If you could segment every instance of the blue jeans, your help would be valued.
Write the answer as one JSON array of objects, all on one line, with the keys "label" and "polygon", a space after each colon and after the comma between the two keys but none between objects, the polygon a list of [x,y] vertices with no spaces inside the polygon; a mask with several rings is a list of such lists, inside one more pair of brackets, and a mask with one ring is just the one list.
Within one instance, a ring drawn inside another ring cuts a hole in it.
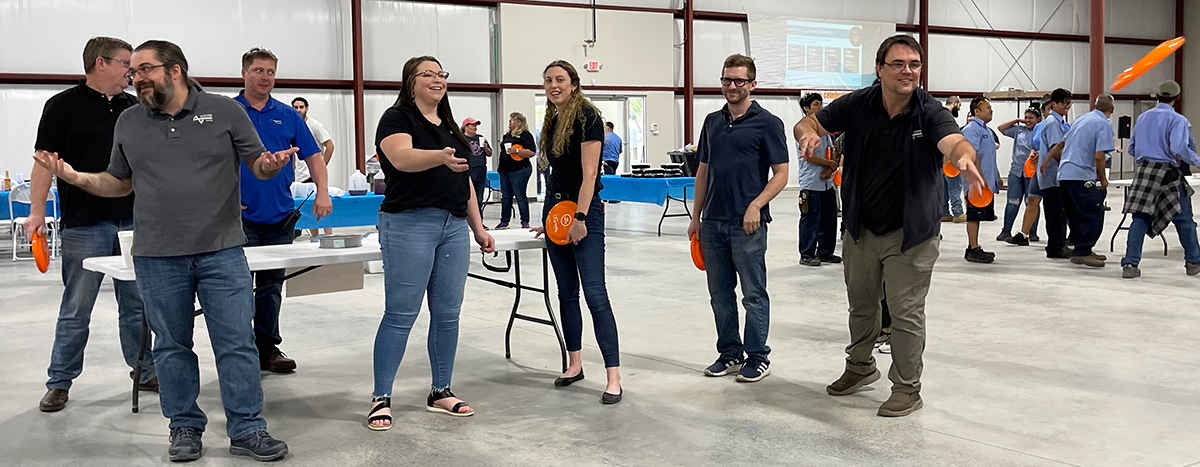
[{"label": "blue jeans", "polygon": [[[582,333],[583,323],[579,297],[581,287],[591,315],[595,335],[606,367],[616,367],[620,366],[617,325],[606,288],[604,259],[605,247],[604,214],[599,196],[593,196],[585,223],[588,235],[576,244],[558,245],[546,239],[548,256],[555,275],[564,337],[568,351],[574,352],[582,349]],[[549,212],[556,203],[551,198],[544,204],[543,225]]]},{"label": "blue jeans", "polygon": [[805,213],[802,202],[800,221],[800,250],[801,258],[806,259],[830,256],[834,254],[837,237],[837,207],[836,192],[833,188],[825,191],[818,191],[806,190],[808,209]]},{"label": "blue jeans", "polygon": [[484,208],[484,190],[487,178],[487,168],[483,166],[470,167],[470,176],[473,188],[475,192],[478,206],[481,216]]},{"label": "blue jeans", "polygon": [[[1200,244],[1197,239],[1196,224],[1194,220],[1191,200],[1181,185],[1181,195],[1180,199],[1181,211],[1171,220],[1175,226],[1183,248],[1186,264],[1200,264]],[[1121,262],[1122,266],[1129,264],[1136,267],[1140,263],[1144,240],[1153,216],[1134,212],[1132,222],[1129,228],[1127,240],[1126,253]]]},{"label": "blue jeans", "polygon": [[513,199],[515,198],[520,214],[521,222],[528,223],[530,219],[529,206],[528,200],[526,195],[528,182],[532,172],[531,166],[520,170],[509,172],[499,171],[501,188],[501,223],[508,223],[511,219]]},{"label": "blue jeans", "polygon": [[[1007,205],[1005,210],[1003,231],[1007,232],[1011,232],[1016,219],[1019,213],[1022,202],[1025,202],[1028,210],[1028,196],[1039,196],[1031,189],[1037,180],[1012,174],[1008,176],[1007,197]],[[1031,235],[1036,234],[1039,221],[1036,217],[1030,230]]]},{"label": "blue jeans", "polygon": [[216,363],[222,401],[227,421],[226,432],[234,439],[266,428],[266,422],[260,415],[263,405],[263,395],[260,382],[260,370],[251,321],[254,315],[251,274],[242,247],[234,247],[214,252],[174,257],[134,257],[137,285],[145,304],[149,324],[155,335],[155,361],[160,383],[159,395],[163,415],[170,420],[170,428],[187,427],[203,431],[208,419],[196,402],[200,389],[198,361],[193,349],[194,299],[199,298]]},{"label": "blue jeans", "polygon": [[[70,389],[73,380],[81,374],[84,361],[84,350],[88,339],[91,314],[105,274],[85,270],[81,264],[86,257],[121,255],[117,235],[118,230],[131,230],[132,220],[102,222],[94,225],[68,228],[62,231],[62,279],[65,285],[56,326],[55,338],[48,373],[49,379],[46,384],[48,389]],[[134,282],[113,280],[118,310],[119,338],[124,359],[131,368],[135,367],[142,337],[142,324],[143,304]],[[141,373],[141,382],[147,382],[157,376],[152,369]],[[151,362],[154,356],[148,350],[142,361]]]},{"label": "blue jeans", "polygon": [[[722,359],[728,360],[741,358],[745,354],[752,358],[770,362],[767,357],[770,351],[767,341],[769,326],[769,298],[766,288],[767,281],[765,259],[767,244],[767,224],[763,224],[754,234],[745,235],[740,221],[707,220],[702,221],[700,235],[701,249],[706,268],[707,281],[711,304],[715,317],[718,338],[716,347]],[[745,345],[739,336],[738,313],[735,290],[739,279],[743,296],[742,303],[746,310]]]},{"label": "blue jeans", "polygon": [[469,228],[465,219],[456,217],[445,210],[436,208],[421,208],[397,213],[379,212],[380,237],[385,281],[385,310],[374,342],[374,397],[390,397],[397,371],[405,352],[409,335],[427,293],[431,321],[428,329],[427,346],[431,366],[433,390],[450,388],[459,334],[459,319],[471,254]]},{"label": "blue jeans", "polygon": [[[283,269],[257,271],[252,273],[254,281],[255,288],[270,284],[254,294],[255,307],[254,322],[255,343],[261,358],[267,358],[282,341],[279,325],[279,318],[282,299],[282,280],[287,272]],[[246,246],[283,245],[292,244],[294,238],[292,232],[283,230],[283,221],[272,224],[258,224],[243,219],[243,229],[247,239]]]},{"label": "blue jeans", "polygon": [[949,208],[943,204],[943,216],[949,215],[958,216],[964,214],[964,209],[962,197],[962,176],[948,177],[943,174],[944,182],[944,193],[945,197],[949,202]]}]

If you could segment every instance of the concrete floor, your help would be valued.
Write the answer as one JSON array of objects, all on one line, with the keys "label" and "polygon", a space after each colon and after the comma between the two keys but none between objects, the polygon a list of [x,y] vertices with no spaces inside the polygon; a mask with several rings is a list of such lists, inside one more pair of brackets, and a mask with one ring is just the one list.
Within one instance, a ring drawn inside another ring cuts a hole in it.
[{"label": "concrete floor", "polygon": [[[601,407],[602,366],[588,322],[584,335],[586,380],[565,390],[552,388],[560,361],[551,329],[526,322],[515,325],[513,361],[503,359],[503,334],[512,291],[479,281],[468,281],[454,387],[479,413],[462,420],[423,411],[430,378],[425,346],[426,316],[419,321],[394,389],[395,429],[381,433],[366,430],[364,421],[372,386],[371,358],[374,334],[383,306],[382,276],[367,276],[365,290],[284,300],[282,348],[300,364],[293,375],[264,374],[265,415],[272,433],[290,444],[289,465],[486,465],[1095,466],[1200,466],[1194,423],[1200,412],[1200,377],[1188,370],[1200,328],[1195,317],[1200,277],[1186,277],[1175,232],[1169,232],[1170,256],[1161,256],[1161,241],[1148,241],[1140,280],[1119,279],[1124,234],[1114,255],[1106,245],[1119,217],[1120,193],[1110,196],[1103,252],[1110,256],[1108,268],[1090,269],[1044,258],[1041,249],[995,243],[1000,223],[986,224],[983,245],[998,254],[994,265],[970,264],[961,259],[966,242],[963,225],[944,224],[942,252],[928,299],[928,337],[923,384],[925,408],[906,418],[884,419],[874,413],[889,393],[886,379],[853,396],[833,398],[823,388],[841,374],[847,338],[845,290],[840,266],[798,266],[795,191],[788,191],[774,205],[767,264],[772,302],[772,376],[757,385],[703,377],[700,371],[715,358],[713,322],[702,273],[690,264],[683,219],[667,219],[662,238],[653,234],[661,207],[629,203],[608,206],[608,285],[620,326],[625,402]],[[0,264],[0,346],[6,383],[0,390],[0,465],[156,465],[166,463],[167,427],[153,394],[141,397],[142,413],[130,414],[128,376],[118,348],[115,303],[107,283],[95,308],[85,373],[75,382],[67,410],[50,415],[39,412],[61,286],[57,263],[43,276],[28,262]],[[229,455],[213,360],[202,319],[196,328],[203,386],[200,404],[210,416],[202,465],[251,464]],[[540,281],[540,260],[526,257],[526,281]],[[525,313],[541,312],[540,301],[526,295]]]}]

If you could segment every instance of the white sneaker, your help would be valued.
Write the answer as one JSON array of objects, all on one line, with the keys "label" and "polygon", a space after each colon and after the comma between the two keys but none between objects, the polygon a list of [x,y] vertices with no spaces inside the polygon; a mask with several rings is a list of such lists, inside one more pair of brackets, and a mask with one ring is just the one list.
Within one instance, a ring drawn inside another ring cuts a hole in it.
[{"label": "white sneaker", "polygon": [[891,354],[892,350],[890,339],[890,334],[886,341],[878,343],[878,349],[881,354]]}]

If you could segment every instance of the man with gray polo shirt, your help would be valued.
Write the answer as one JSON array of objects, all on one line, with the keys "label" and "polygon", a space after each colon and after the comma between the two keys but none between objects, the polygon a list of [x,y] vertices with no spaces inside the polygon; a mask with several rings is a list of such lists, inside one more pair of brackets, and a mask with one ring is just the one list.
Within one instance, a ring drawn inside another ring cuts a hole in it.
[{"label": "man with gray polo shirt", "polygon": [[135,240],[132,250],[138,289],[144,301],[148,321],[156,337],[154,355],[160,383],[160,399],[163,415],[170,419],[170,461],[196,460],[202,453],[201,437],[207,418],[196,402],[200,386],[197,357],[193,350],[193,300],[199,297],[215,357],[232,453],[266,461],[285,457],[288,445],[271,437],[260,414],[263,404],[258,361],[251,322],[254,310],[251,276],[242,247],[246,240],[241,227],[239,164],[245,161],[256,178],[269,179],[288,163],[295,149],[268,154],[243,108],[231,99],[206,93],[188,75],[188,63],[178,45],[152,39],[134,49],[130,73],[140,106],[129,109],[116,122],[111,162],[106,172],[80,173],[51,154],[34,155],[39,165],[71,184],[98,196],[117,197],[137,191],[133,212]]}]

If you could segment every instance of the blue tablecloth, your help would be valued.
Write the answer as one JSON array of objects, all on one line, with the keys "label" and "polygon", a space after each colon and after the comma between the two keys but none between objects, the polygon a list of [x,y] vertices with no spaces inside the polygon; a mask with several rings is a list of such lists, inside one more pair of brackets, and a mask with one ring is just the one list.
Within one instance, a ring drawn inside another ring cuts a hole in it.
[{"label": "blue tablecloth", "polygon": [[679,199],[694,199],[694,177],[650,178],[642,178],[624,177],[613,175],[603,175],[602,180],[603,188],[600,193],[601,199],[609,201],[621,201],[651,203],[662,205],[666,203],[668,196]]},{"label": "blue tablecloth", "polygon": [[[379,208],[384,198],[382,195],[369,194],[360,196],[347,195],[342,197],[332,198],[332,213],[318,221],[312,215],[313,203],[310,198],[301,209],[302,217],[296,224],[296,229],[372,226],[377,225]],[[295,198],[294,202],[298,207],[305,198]]]},{"label": "blue tablecloth", "polygon": [[[13,213],[9,213],[9,191],[0,191],[0,220],[8,220],[13,218]],[[29,204],[14,203],[13,207],[16,212],[16,217],[25,217],[29,215]],[[53,212],[54,207],[52,202],[47,201],[45,212],[49,213]],[[53,215],[57,217],[58,213],[54,213]]]}]

